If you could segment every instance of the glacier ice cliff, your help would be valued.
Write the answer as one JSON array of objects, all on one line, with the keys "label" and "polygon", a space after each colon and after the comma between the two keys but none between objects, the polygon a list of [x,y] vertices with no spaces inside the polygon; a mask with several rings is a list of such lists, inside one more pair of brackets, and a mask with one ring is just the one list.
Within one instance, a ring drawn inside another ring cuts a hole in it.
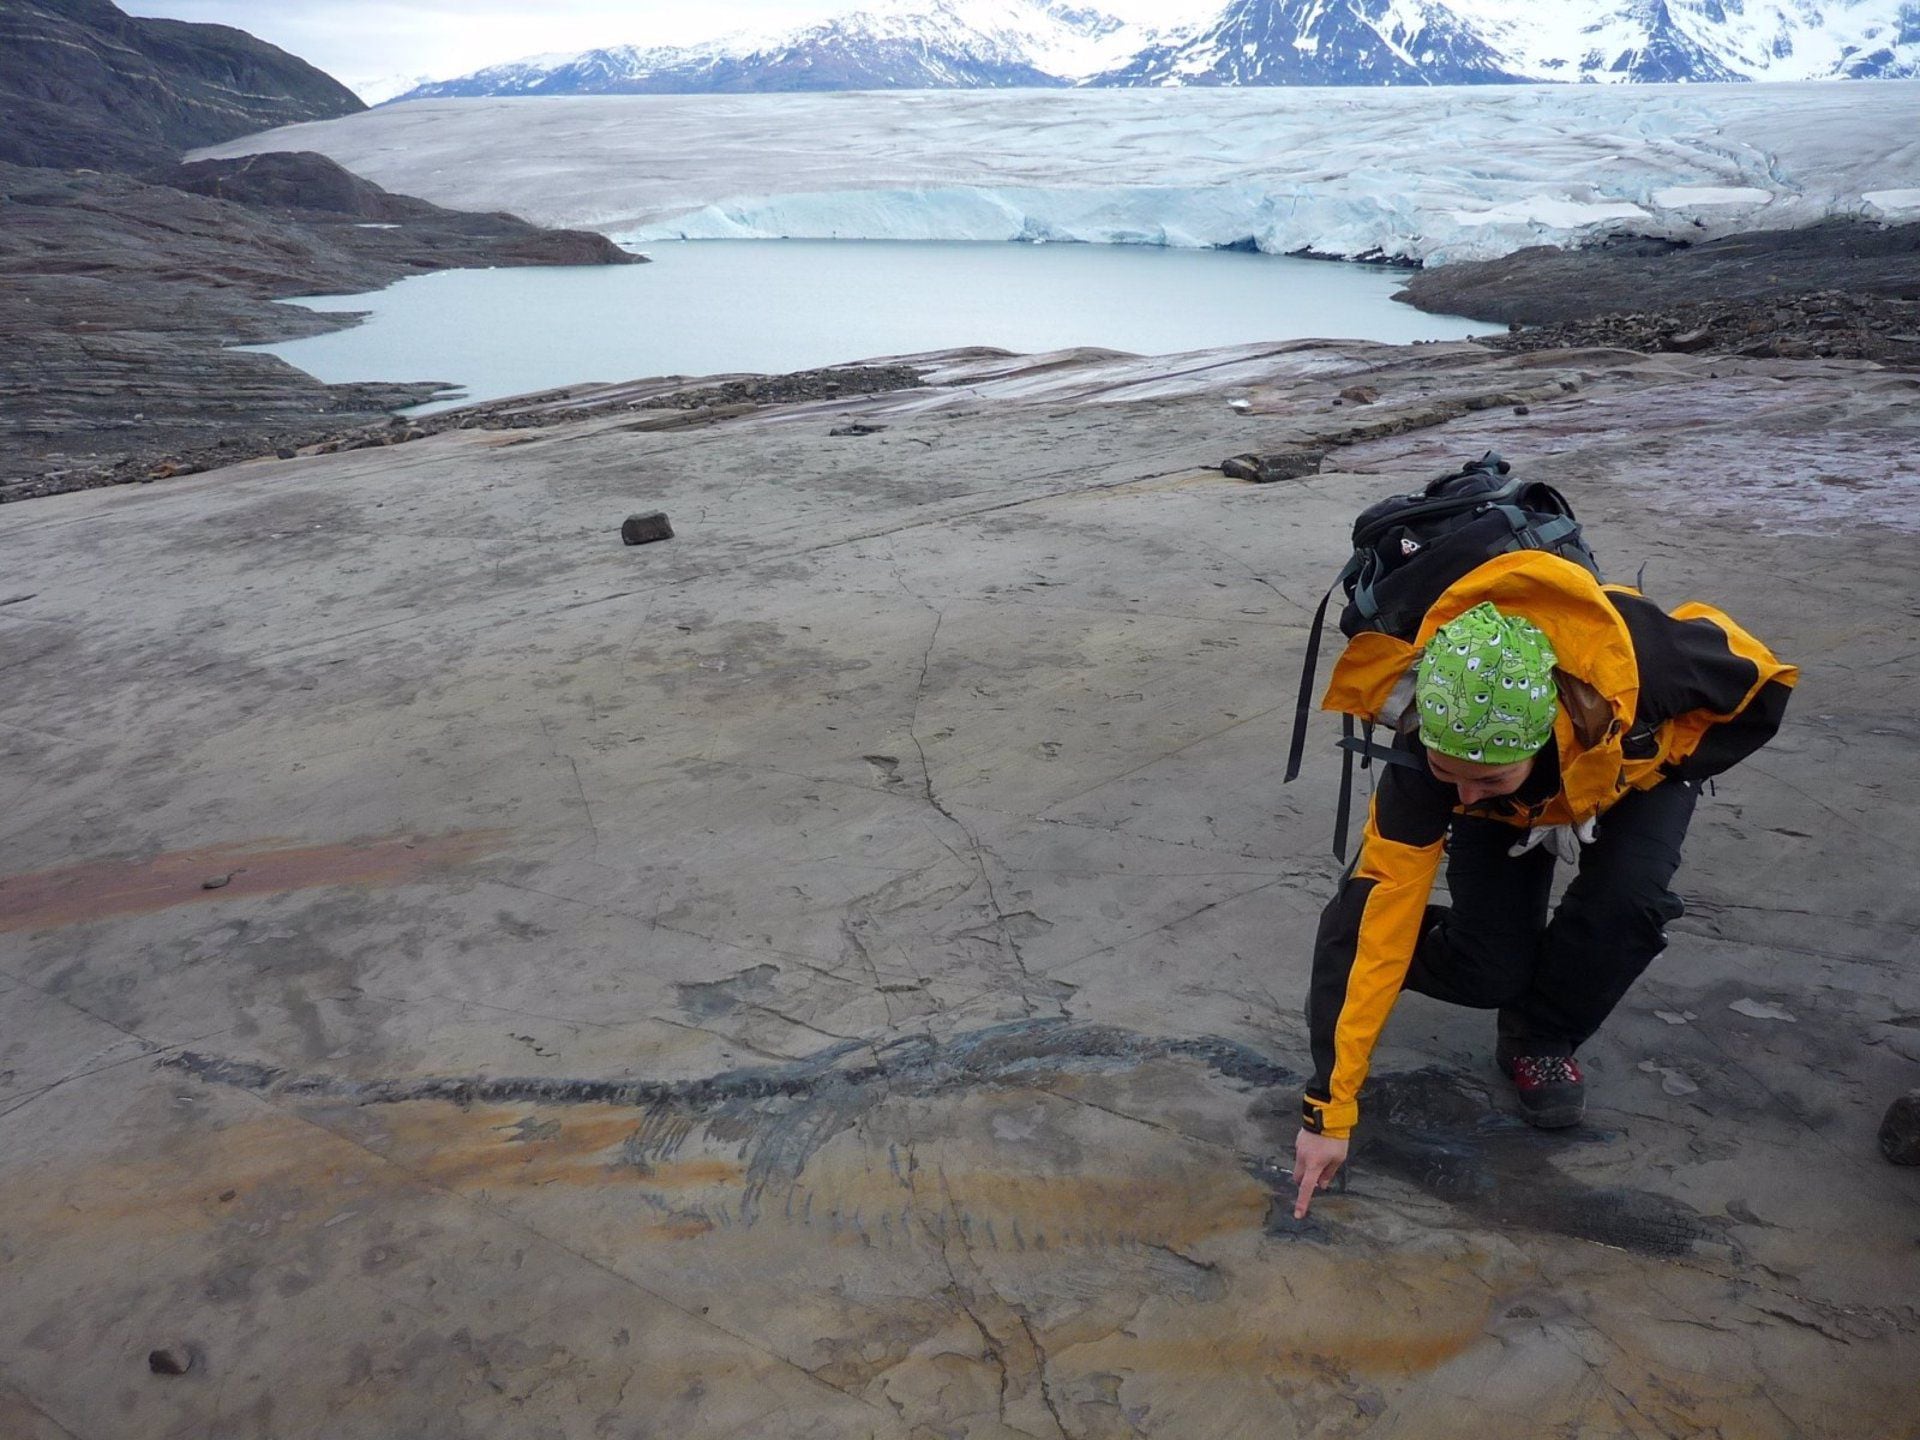
[{"label": "glacier ice cliff", "polygon": [[1534,245],[1574,246],[1625,232],[1687,239],[1810,224],[1830,216],[1919,219],[1920,80],[1851,85],[1464,88],[1447,90],[1246,90],[915,92],[761,96],[644,96],[420,101],[263,134],[201,154],[313,148],[388,188],[464,209],[509,210],[539,224],[597,229],[632,245],[677,238],[815,238],[1129,243],[1399,259],[1434,264],[1493,257]]}]

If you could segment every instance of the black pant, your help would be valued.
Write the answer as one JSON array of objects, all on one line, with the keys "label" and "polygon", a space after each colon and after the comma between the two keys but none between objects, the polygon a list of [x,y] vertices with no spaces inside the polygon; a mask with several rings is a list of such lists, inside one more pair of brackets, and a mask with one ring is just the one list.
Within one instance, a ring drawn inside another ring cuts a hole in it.
[{"label": "black pant", "polygon": [[1461,1006],[1499,1009],[1500,1040],[1519,1054],[1571,1054],[1594,1033],[1666,942],[1665,926],[1685,913],[1683,903],[1668,887],[1681,859],[1681,848],[1698,795],[1695,787],[1669,780],[1649,790],[1631,792],[1600,817],[1595,842],[1584,848],[1577,873],[1549,922],[1548,909],[1555,859],[1543,846],[1513,858],[1507,851],[1524,833],[1509,824],[1470,815],[1456,816],[1447,845],[1451,907],[1431,906],[1404,987]]}]

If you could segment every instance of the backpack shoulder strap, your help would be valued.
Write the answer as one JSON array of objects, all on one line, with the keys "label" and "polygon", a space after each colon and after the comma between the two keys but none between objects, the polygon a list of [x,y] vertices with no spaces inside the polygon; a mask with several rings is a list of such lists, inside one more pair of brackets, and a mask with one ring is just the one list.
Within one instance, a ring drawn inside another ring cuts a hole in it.
[{"label": "backpack shoulder strap", "polygon": [[1297,778],[1303,757],[1307,722],[1327,609],[1332,595],[1351,576],[1357,572],[1359,561],[1357,556],[1348,561],[1320,601],[1311,620],[1296,703],[1294,726],[1290,741],[1283,784]]},{"label": "backpack shoulder strap", "polygon": [[1416,770],[1423,769],[1421,761],[1409,753],[1378,744],[1371,738],[1374,727],[1370,724],[1363,726],[1361,735],[1355,736],[1353,715],[1342,713],[1343,735],[1337,746],[1342,750],[1342,771],[1335,818],[1334,853],[1337,859],[1345,862],[1350,829],[1354,756],[1360,755],[1362,768],[1368,768],[1374,760]]}]

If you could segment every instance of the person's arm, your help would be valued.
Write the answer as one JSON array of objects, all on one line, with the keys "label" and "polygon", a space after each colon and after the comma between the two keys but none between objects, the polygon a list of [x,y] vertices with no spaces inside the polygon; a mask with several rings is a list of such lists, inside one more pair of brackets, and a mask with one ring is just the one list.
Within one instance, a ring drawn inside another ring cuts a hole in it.
[{"label": "person's arm", "polygon": [[1302,1135],[1296,1144],[1297,1217],[1306,1215],[1314,1188],[1324,1188],[1345,1159],[1346,1143],[1359,1116],[1358,1095],[1370,1067],[1371,1053],[1395,1001],[1417,944],[1457,793],[1422,770],[1387,765],[1380,776],[1358,854],[1338,893],[1322,913],[1315,946],[1308,1013],[1314,1072],[1303,1099]]}]

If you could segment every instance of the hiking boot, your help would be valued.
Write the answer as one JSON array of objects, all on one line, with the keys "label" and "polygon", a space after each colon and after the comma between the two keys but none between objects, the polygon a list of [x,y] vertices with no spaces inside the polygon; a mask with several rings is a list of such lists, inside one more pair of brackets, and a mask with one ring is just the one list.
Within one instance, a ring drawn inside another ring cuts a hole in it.
[{"label": "hiking boot", "polygon": [[1524,1119],[1538,1128],[1564,1128],[1578,1124],[1582,1118],[1585,1104],[1584,1080],[1576,1061],[1570,1055],[1529,1055],[1510,1052],[1503,1045],[1496,1054],[1500,1067],[1514,1085]]}]

